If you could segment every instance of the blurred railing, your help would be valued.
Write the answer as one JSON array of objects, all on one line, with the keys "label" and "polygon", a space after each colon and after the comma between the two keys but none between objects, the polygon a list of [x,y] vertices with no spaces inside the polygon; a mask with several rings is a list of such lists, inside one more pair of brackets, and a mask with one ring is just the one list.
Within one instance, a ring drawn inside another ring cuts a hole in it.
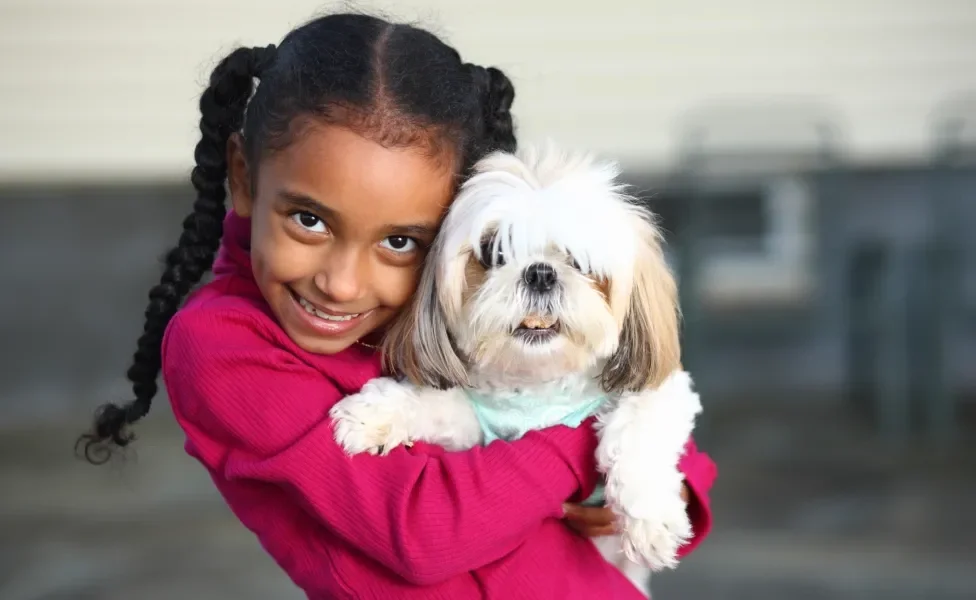
[{"label": "blurred railing", "polygon": [[[746,348],[753,341],[801,346],[833,337],[842,356],[847,403],[869,415],[881,436],[902,447],[918,428],[934,443],[947,443],[954,439],[961,372],[967,359],[958,352],[975,334],[967,325],[976,313],[976,270],[972,266],[976,251],[972,233],[972,177],[976,145],[965,142],[961,133],[973,130],[976,102],[954,102],[937,120],[942,136],[933,166],[904,183],[865,183],[843,158],[843,123],[829,107],[795,102],[737,107],[713,107],[690,114],[681,132],[681,159],[668,187],[678,199],[669,223],[683,298],[685,363],[691,370],[706,363],[716,335],[737,337]],[[762,222],[740,236],[727,222],[741,221],[742,207],[750,203]],[[884,197],[892,185],[905,188],[901,198],[892,198],[890,212]],[[919,176],[928,183],[918,194],[913,187]],[[707,386],[708,368],[695,373]]]}]

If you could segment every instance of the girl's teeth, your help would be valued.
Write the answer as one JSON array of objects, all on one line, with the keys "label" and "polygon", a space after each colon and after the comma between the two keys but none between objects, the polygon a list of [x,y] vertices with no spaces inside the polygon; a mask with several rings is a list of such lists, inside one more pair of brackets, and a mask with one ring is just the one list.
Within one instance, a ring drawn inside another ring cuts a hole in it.
[{"label": "girl's teeth", "polygon": [[312,314],[324,320],[333,321],[347,321],[359,316],[359,314],[344,315],[340,316],[336,315],[329,315],[318,310],[303,298],[299,297],[299,301],[302,307],[310,314]]}]

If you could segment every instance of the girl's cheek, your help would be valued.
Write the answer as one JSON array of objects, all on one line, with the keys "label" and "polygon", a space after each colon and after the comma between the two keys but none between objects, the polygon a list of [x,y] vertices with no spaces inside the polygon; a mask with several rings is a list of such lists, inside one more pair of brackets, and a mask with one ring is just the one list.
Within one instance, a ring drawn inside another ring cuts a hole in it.
[{"label": "girl's cheek", "polygon": [[323,262],[319,254],[302,245],[296,245],[286,250],[276,253],[272,267],[273,271],[277,278],[284,282],[288,282],[312,278],[321,271]]},{"label": "girl's cheek", "polygon": [[276,234],[267,236],[264,240],[259,253],[255,253],[252,247],[252,254],[260,254],[263,270],[269,277],[281,282],[288,282],[315,275],[317,266],[322,262],[316,259],[317,254],[314,248],[300,243],[283,232],[276,232]]},{"label": "girl's cheek", "polygon": [[420,269],[401,268],[391,269],[390,273],[383,276],[377,290],[382,303],[389,308],[398,309],[403,307],[411,298],[415,292],[419,283]]}]

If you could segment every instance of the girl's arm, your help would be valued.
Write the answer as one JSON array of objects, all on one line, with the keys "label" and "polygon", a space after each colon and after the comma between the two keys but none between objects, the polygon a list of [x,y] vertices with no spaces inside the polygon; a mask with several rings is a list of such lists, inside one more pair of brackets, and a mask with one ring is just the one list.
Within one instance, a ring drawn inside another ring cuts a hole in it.
[{"label": "girl's arm", "polygon": [[596,437],[590,427],[560,428],[531,433],[515,443],[497,443],[463,452],[433,455],[397,450],[385,457],[347,456],[335,441],[327,410],[342,396],[330,380],[275,344],[268,324],[243,311],[194,308],[180,312],[169,327],[164,346],[164,375],[176,416],[201,462],[227,479],[263,482],[280,487],[329,530],[408,581],[428,585],[480,567],[509,554],[547,518],[562,516],[562,503],[581,491],[584,498],[597,483],[595,460]]}]

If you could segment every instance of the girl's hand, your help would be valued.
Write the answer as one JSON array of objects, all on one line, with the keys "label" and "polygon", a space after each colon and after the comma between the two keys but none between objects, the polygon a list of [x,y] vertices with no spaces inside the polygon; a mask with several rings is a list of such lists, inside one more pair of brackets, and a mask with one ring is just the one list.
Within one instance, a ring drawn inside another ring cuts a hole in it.
[{"label": "girl's hand", "polygon": [[601,506],[585,506],[577,504],[565,504],[564,509],[564,521],[572,528],[585,537],[598,537],[616,534],[615,515],[610,508]]},{"label": "girl's hand", "polygon": [[[610,508],[599,506],[585,506],[577,504],[564,504],[564,519],[569,526],[585,537],[599,537],[617,534],[614,514]],[[687,504],[690,498],[690,492],[686,484],[683,484],[681,494],[683,500]]]}]

